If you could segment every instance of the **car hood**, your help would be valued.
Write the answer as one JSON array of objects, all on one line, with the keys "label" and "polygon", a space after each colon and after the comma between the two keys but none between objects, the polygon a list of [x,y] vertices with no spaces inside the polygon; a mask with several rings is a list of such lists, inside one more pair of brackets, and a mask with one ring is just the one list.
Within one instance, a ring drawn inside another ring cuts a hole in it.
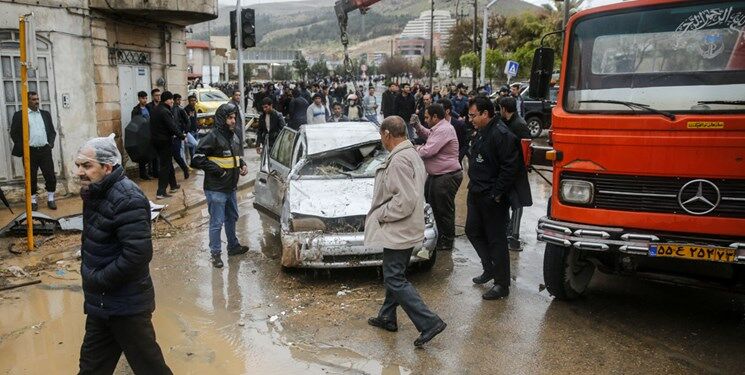
[{"label": "car hood", "polygon": [[289,209],[292,214],[306,215],[327,218],[333,218],[366,215],[371,207],[374,183],[374,178],[366,177],[362,178],[303,179],[296,179],[290,180],[288,189]]},{"label": "car hood", "polygon": [[209,113],[214,113],[220,105],[227,103],[227,101],[223,102],[216,101],[212,101],[210,102],[200,102],[198,105],[204,112]]}]

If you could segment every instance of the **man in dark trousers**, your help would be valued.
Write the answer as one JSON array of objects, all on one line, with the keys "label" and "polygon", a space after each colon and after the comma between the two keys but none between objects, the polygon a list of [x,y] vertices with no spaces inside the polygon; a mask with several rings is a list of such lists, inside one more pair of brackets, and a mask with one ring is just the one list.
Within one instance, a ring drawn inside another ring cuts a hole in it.
[{"label": "man in dark trousers", "polygon": [[174,101],[173,94],[169,91],[165,91],[161,96],[161,102],[154,110],[151,116],[150,126],[151,130],[151,140],[158,155],[159,169],[158,189],[156,195],[156,199],[162,199],[172,196],[166,192],[166,188],[170,185],[171,193],[177,192],[180,186],[177,182],[173,166],[172,139],[176,137],[182,140],[186,137],[177,125],[173,115],[172,109]]},{"label": "man in dark trousers", "polygon": [[[182,98],[180,94],[174,94],[173,97],[174,103],[172,107],[174,118],[179,129],[185,136],[189,129],[189,118],[185,110],[181,106],[181,102]],[[184,141],[177,137],[172,138],[172,148],[173,158],[182,170],[184,175],[184,179],[188,179],[190,176],[188,167],[182,155],[182,152],[184,148]]]},{"label": "man in dark trousers", "polygon": [[424,238],[424,186],[427,175],[424,164],[413,145],[408,139],[407,126],[401,117],[391,116],[382,121],[380,131],[381,141],[384,147],[389,153],[384,163],[376,170],[372,204],[365,221],[364,245],[376,248],[383,247],[383,275],[386,292],[383,304],[376,316],[368,319],[368,324],[392,332],[398,331],[396,307],[401,306],[421,334],[414,342],[415,347],[420,347],[440,333],[447,327],[446,323],[426,306],[412,284],[407,280],[405,275],[414,247],[421,244]]},{"label": "man in dark trousers", "polygon": [[391,116],[395,114],[395,100],[398,90],[398,86],[395,82],[391,82],[388,87],[388,90],[382,93],[381,104],[381,113],[384,118]]},{"label": "man in dark trousers", "polygon": [[[499,99],[498,103],[499,107],[501,120],[505,123],[507,127],[517,138],[519,143],[521,139],[531,139],[530,132],[525,121],[517,112],[517,101],[515,97],[507,96]],[[508,246],[511,251],[522,251],[522,245],[519,239],[520,229],[520,223],[523,211],[523,206],[512,207],[510,219],[508,226]]]},{"label": "man in dark trousers", "polygon": [[[37,195],[38,188],[37,183],[39,168],[44,178],[47,195],[47,207],[53,210],[58,209],[55,202],[56,180],[52,150],[56,137],[56,132],[53,125],[51,114],[47,111],[39,108],[39,95],[31,90],[28,94],[29,144],[30,178],[32,205],[32,210],[38,210]],[[23,157],[23,134],[22,115],[21,111],[16,111],[12,118],[10,134],[13,143],[12,156]]]},{"label": "man in dark trousers", "polygon": [[149,270],[153,250],[151,234],[150,203],[137,185],[127,178],[121,165],[121,156],[114,141],[113,135],[109,137],[92,139],[82,146],[75,160],[77,175],[80,179],[83,204],[83,228],[81,250],[82,261],[80,270],[84,295],[84,311],[86,315],[85,333],[80,351],[79,374],[113,374],[122,353],[135,374],[171,374],[157,341],[151,318],[155,308],[154,289]]},{"label": "man in dark trousers", "polygon": [[262,150],[265,148],[270,151],[281,129],[286,126],[284,119],[280,113],[273,109],[273,101],[269,98],[263,98],[262,113],[259,117],[257,135],[257,145],[256,149],[258,154],[261,154]]},{"label": "man in dark trousers", "polygon": [[[241,145],[244,145],[244,131],[245,117],[244,110],[242,106],[241,94],[240,90],[234,90],[230,101],[228,101],[239,109],[236,120],[236,128],[235,132],[239,139]],[[240,156],[243,156],[243,147],[240,151]]]},{"label": "man in dark trousers", "polygon": [[513,201],[517,204],[525,204],[531,197],[524,166],[518,140],[499,119],[490,100],[484,96],[477,96],[469,102],[468,115],[478,132],[471,145],[467,205],[466,234],[481,260],[483,269],[483,274],[472,279],[474,283],[482,285],[494,279],[494,286],[481,296],[488,301],[509,296],[510,276],[510,262],[506,231],[509,218],[508,209]]},{"label": "man in dark trousers", "polygon": [[215,268],[222,268],[224,264],[221,258],[221,243],[220,234],[224,225],[227,240],[228,256],[242,254],[248,251],[248,247],[240,244],[236,235],[236,223],[239,217],[236,192],[239,176],[244,176],[248,173],[247,164],[239,157],[239,152],[242,148],[235,133],[238,108],[230,102],[220,106],[215,113],[215,123],[213,131],[200,139],[191,166],[204,170],[204,188],[210,217],[209,228],[209,244],[212,263]]},{"label": "man in dark trousers", "polygon": [[[146,104],[146,108],[149,112],[151,118],[156,109],[161,101],[161,91],[157,88],[153,88],[151,91],[151,95],[152,101]],[[150,176],[154,178],[159,178],[159,162],[156,152],[156,157],[149,163],[151,168]],[[152,144],[152,138],[151,141]]]},{"label": "man in dark trousers", "polygon": [[[149,121],[150,117],[150,112],[148,108],[148,94],[144,91],[138,91],[138,104],[134,106],[131,112],[131,119],[133,119],[137,116],[141,116],[145,119]],[[148,161],[145,162],[139,162],[138,165],[139,171],[139,175],[140,179],[145,180],[149,180],[152,178],[148,172],[148,166],[152,167],[152,163]]]}]

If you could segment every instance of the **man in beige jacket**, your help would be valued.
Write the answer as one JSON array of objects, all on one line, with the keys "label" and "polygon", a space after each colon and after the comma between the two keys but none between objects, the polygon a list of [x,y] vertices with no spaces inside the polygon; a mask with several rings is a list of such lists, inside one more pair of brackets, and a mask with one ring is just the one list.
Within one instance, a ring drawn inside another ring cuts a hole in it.
[{"label": "man in beige jacket", "polygon": [[406,280],[405,273],[414,247],[424,240],[424,185],[427,175],[424,165],[416,150],[408,139],[407,128],[403,119],[398,116],[390,116],[381,123],[380,134],[383,145],[390,153],[385,161],[376,172],[372,206],[367,215],[365,226],[365,246],[384,247],[383,266],[384,284],[386,289],[385,300],[377,316],[367,320],[370,325],[393,332],[397,331],[396,308],[400,305],[412,321],[421,334],[414,342],[415,346],[420,347],[445,329],[447,325],[425,305],[414,287]]}]

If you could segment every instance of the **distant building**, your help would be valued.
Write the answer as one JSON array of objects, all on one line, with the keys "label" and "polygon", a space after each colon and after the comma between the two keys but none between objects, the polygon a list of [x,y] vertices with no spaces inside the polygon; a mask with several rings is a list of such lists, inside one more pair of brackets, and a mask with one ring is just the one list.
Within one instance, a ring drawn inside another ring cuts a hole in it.
[{"label": "distant building", "polygon": [[[419,38],[430,39],[430,22],[431,18],[430,11],[425,11],[421,13],[419,18],[414,20],[409,21],[400,35],[400,39],[415,38]],[[440,38],[442,46],[446,46],[448,41],[450,29],[456,24],[456,20],[450,17],[450,11],[442,10],[434,10],[434,31],[435,35],[440,34]]]},{"label": "distant building", "polygon": [[[421,37],[400,37],[395,40],[397,54],[410,60],[420,60],[423,58],[429,58],[430,54],[430,39]],[[441,34],[435,32],[434,37],[433,44],[436,56],[440,55],[442,50]]]}]

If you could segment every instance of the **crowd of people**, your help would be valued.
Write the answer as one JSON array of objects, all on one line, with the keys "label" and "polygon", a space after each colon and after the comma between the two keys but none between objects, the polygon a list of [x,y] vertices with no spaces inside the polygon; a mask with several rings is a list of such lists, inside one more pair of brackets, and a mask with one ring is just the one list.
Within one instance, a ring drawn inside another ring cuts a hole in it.
[{"label": "crowd of people", "polygon": [[[405,275],[411,254],[424,237],[424,203],[432,207],[439,232],[437,251],[452,250],[455,237],[455,196],[464,178],[463,161],[469,159],[466,235],[480,258],[484,272],[472,279],[478,285],[495,282],[482,296],[490,301],[508,297],[511,278],[509,250],[520,250],[519,225],[522,208],[533,204],[519,140],[530,136],[522,116],[519,86],[501,88],[495,101],[482,92],[470,92],[463,84],[431,88],[417,84],[389,83],[378,104],[375,86],[356,86],[350,82],[341,82],[304,84],[267,84],[243,94],[230,86],[231,100],[216,109],[212,130],[198,138],[194,95],[182,106],[182,97],[169,91],[141,91],[131,115],[149,121],[154,158],[139,162],[140,179],[158,178],[157,199],[165,198],[180,188],[175,174],[174,161],[188,180],[192,167],[204,171],[204,188],[209,214],[209,249],[213,267],[223,268],[221,233],[225,229],[229,257],[249,251],[236,237],[236,223],[240,215],[236,193],[239,177],[249,173],[243,154],[242,127],[248,102],[260,113],[257,131],[257,152],[272,147],[282,128],[330,122],[368,121],[378,126],[383,147],[388,151],[386,162],[376,171],[372,204],[365,223],[365,245],[383,248],[384,302],[378,314],[367,321],[370,325],[389,331],[397,331],[396,309],[400,305],[421,333],[413,344],[419,348],[447,328],[447,324],[428,308]],[[148,200],[137,185],[126,177],[120,153],[112,136],[86,141],[75,158],[76,174],[80,178],[84,220],[81,273],[85,298],[86,331],[81,350],[80,373],[111,373],[123,352],[136,373],[171,374],[153,331],[154,290],[148,266],[153,254]],[[30,92],[29,117],[32,173],[39,167],[46,178],[49,208],[54,208],[54,176],[50,153],[56,135],[47,112],[38,108],[38,94]],[[11,131],[16,156],[19,143],[20,114],[15,114]]]}]

